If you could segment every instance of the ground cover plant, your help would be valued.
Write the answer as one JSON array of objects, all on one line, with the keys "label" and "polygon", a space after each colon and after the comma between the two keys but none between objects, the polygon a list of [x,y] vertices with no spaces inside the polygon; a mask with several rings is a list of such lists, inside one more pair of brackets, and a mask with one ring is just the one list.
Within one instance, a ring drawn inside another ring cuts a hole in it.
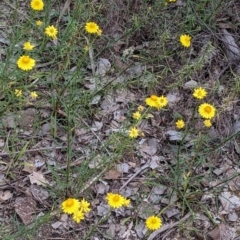
[{"label": "ground cover plant", "polygon": [[0,64],[0,208],[0,239],[120,239],[238,239],[240,235],[238,215],[240,208],[240,178],[239,174],[240,138],[240,55],[239,24],[240,3],[236,0],[231,1],[217,0],[208,1],[204,0],[108,1],[34,0],[13,2],[5,0],[1,3]]}]

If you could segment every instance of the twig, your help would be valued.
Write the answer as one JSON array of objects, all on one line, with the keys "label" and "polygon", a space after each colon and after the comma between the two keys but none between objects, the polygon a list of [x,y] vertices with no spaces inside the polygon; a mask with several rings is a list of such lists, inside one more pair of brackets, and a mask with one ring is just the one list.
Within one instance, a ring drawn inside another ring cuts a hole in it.
[{"label": "twig", "polygon": [[108,150],[105,145],[95,132],[94,132],[85,120],[80,117],[78,119],[83,122],[86,126],[86,127],[90,128],[89,129],[98,140],[104,148],[108,154],[110,156],[111,156],[110,152]]},{"label": "twig", "polygon": [[[83,159],[85,158],[83,157],[78,158],[76,161],[75,161],[70,164],[70,167],[73,167],[81,164]],[[63,170],[67,168],[67,165],[62,166],[54,169],[57,170]],[[48,170],[44,172],[41,174],[46,175],[52,173],[52,171],[50,170]]]},{"label": "twig", "polygon": [[163,225],[160,229],[154,232],[149,236],[147,240],[153,240],[156,236],[162,232],[167,230],[168,229],[172,228],[187,220],[191,215],[191,213],[189,213],[186,215],[181,219],[177,222]]},{"label": "twig", "polygon": [[[5,3],[15,10],[20,14],[22,15],[20,16],[23,16],[28,20],[31,22],[29,18],[22,12],[15,7],[7,1],[5,0],[4,1]],[[33,24],[33,23],[32,22],[32,24]]]},{"label": "twig", "polygon": [[89,55],[91,66],[93,76],[95,76],[95,66],[94,59],[93,55],[94,55],[92,46],[91,46],[87,37],[85,37],[87,44],[87,45],[89,48]]},{"label": "twig", "polygon": [[[49,147],[41,148],[33,149],[25,150],[24,153],[33,152],[43,151],[47,150],[58,149],[63,149],[67,148],[67,146],[63,146],[61,147]],[[13,154],[17,154],[21,152],[22,151],[17,151],[13,153],[8,153],[6,152],[0,153],[0,156],[8,156]]]},{"label": "twig", "polygon": [[60,21],[62,17],[65,13],[69,7],[71,3],[71,0],[67,0],[64,5],[58,19],[56,23],[56,26],[58,26]]},{"label": "twig", "polygon": [[127,186],[130,181],[132,181],[132,179],[136,177],[138,174],[144,170],[149,167],[149,164],[146,164],[144,165],[134,174],[128,179],[129,180],[124,183],[124,185],[118,190],[120,191],[126,186]]},{"label": "twig", "polygon": [[90,186],[101,177],[102,174],[106,171],[108,167],[105,167],[98,175],[94,177],[86,183],[87,184],[83,187],[82,188],[79,193],[82,193]]}]

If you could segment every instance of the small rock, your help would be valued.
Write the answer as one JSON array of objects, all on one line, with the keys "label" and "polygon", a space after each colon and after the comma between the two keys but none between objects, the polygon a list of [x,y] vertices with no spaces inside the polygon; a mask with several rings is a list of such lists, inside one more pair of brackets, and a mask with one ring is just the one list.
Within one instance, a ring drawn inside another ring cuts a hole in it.
[{"label": "small rock", "polygon": [[24,224],[27,225],[33,222],[34,218],[34,214],[36,210],[36,202],[30,197],[17,197],[15,201],[14,208],[15,206],[15,211],[21,219]]}]

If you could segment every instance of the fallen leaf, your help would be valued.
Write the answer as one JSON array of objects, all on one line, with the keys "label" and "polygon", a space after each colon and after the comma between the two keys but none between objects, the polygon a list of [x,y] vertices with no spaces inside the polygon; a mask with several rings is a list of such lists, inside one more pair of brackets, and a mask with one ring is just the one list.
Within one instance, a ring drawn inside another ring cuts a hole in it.
[{"label": "fallen leaf", "polygon": [[120,179],[118,178],[122,175],[117,171],[118,170],[113,169],[109,170],[109,171],[105,173],[104,178],[109,180],[118,179]]},{"label": "fallen leaf", "polygon": [[104,76],[109,71],[111,67],[111,64],[108,59],[103,58],[99,58],[97,64],[96,76],[97,75]]},{"label": "fallen leaf", "polygon": [[38,172],[33,172],[32,174],[28,175],[31,183],[32,184],[36,183],[37,185],[41,185],[45,186],[46,184],[50,184],[49,183],[45,178],[42,173]]},{"label": "fallen leaf", "polygon": [[31,163],[26,161],[22,164],[24,165],[23,171],[30,173],[31,173],[36,170],[36,168],[33,163]]}]

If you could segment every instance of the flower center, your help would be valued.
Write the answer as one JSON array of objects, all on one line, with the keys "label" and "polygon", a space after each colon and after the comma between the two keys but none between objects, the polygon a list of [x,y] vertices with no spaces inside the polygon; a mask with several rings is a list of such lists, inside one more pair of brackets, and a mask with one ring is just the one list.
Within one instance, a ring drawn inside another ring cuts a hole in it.
[{"label": "flower center", "polygon": [[118,202],[119,200],[119,196],[114,196],[113,199],[114,202]]},{"label": "flower center", "polygon": [[158,97],[155,95],[151,95],[151,97],[150,98],[154,101],[156,101]]},{"label": "flower center", "polygon": [[152,219],[152,224],[156,224],[157,220],[156,222],[156,219]]},{"label": "flower center", "polygon": [[72,206],[74,201],[72,200],[74,199],[69,199],[66,201],[66,205],[69,207]]},{"label": "flower center", "polygon": [[28,56],[24,56],[22,59],[22,62],[25,63],[29,63],[29,59],[30,60]]},{"label": "flower center", "polygon": [[40,5],[40,2],[39,1],[35,1],[35,5],[38,6]]},{"label": "flower center", "polygon": [[211,107],[210,106],[206,106],[205,108],[205,112],[210,113],[211,111]]}]

